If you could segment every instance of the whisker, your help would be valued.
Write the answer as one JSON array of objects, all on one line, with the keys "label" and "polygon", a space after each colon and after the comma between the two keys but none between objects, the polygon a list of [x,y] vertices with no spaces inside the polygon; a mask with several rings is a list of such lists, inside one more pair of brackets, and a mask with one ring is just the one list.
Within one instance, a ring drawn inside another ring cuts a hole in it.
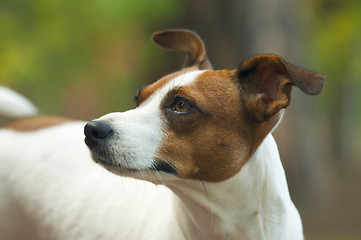
[{"label": "whisker", "polygon": [[150,181],[153,182],[154,178],[152,173],[149,168],[144,169],[147,171],[149,178],[150,176]]},{"label": "whisker", "polygon": [[153,166],[152,167],[161,181],[163,184],[164,186],[165,184],[165,183],[162,177],[157,169]]},{"label": "whisker", "polygon": [[142,169],[141,170],[138,166],[137,169],[139,172],[141,176],[142,180],[145,180],[145,178],[143,174]]},{"label": "whisker", "polygon": [[[185,75],[188,73],[188,69],[185,69],[184,73],[182,74],[182,78],[179,83],[178,83],[176,87],[178,88],[184,80],[185,79]],[[175,87],[174,85],[173,88]]]},{"label": "whisker", "polygon": [[201,178],[200,177],[198,172],[195,172],[196,175],[198,179],[199,179],[203,186],[207,200],[208,204],[208,218],[210,222],[211,216],[211,210],[209,198],[208,192],[205,184]]}]

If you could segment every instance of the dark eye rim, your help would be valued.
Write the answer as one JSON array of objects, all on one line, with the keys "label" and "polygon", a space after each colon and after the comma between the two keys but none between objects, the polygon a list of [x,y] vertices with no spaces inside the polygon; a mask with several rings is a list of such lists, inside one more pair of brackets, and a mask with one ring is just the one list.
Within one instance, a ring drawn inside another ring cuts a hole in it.
[{"label": "dark eye rim", "polygon": [[[183,97],[175,97],[172,102],[168,107],[168,109],[172,111],[174,113],[178,115],[186,115],[195,111],[193,110],[196,109],[195,104],[193,104],[190,100]],[[183,101],[187,103],[190,107],[188,111],[183,112],[179,112],[174,109],[175,107],[175,106],[179,101]]]}]

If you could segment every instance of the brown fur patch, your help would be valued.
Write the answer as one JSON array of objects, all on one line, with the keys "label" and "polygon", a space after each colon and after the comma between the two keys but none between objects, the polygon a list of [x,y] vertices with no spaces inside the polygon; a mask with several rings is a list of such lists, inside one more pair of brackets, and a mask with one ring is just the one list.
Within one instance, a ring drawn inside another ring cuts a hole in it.
[{"label": "brown fur patch", "polygon": [[46,116],[36,116],[38,117],[34,117],[26,118],[14,121],[4,127],[4,128],[9,129],[10,129],[21,132],[25,132],[34,131],[54,126],[62,124],[67,122],[74,121],[72,120],[64,117]]},{"label": "brown fur patch", "polygon": [[182,70],[168,75],[164,77],[150,85],[140,90],[138,94],[137,100],[137,104],[138,106],[140,105],[148,99],[151,95],[159,89],[166,85],[169,81],[182,74],[184,74],[191,71],[198,70],[195,68],[187,68]]},{"label": "brown fur patch", "polygon": [[277,121],[261,123],[256,122],[246,116],[242,104],[242,97],[239,90],[239,85],[235,75],[235,71],[223,70],[218,71],[209,71],[205,72],[198,77],[195,85],[180,87],[177,91],[176,96],[166,96],[171,98],[178,97],[182,97],[188,100],[192,103],[195,110],[188,114],[184,115],[179,115],[165,108],[164,113],[168,122],[167,136],[158,152],[158,155],[170,162],[177,170],[181,178],[201,179],[206,181],[215,182],[223,181],[237,174],[254,152],[267,134]]},{"label": "brown fur patch", "polygon": [[[178,86],[174,89],[169,91],[161,103],[167,126],[165,130],[167,134],[158,150],[156,161],[167,161],[178,171],[178,176],[182,178],[199,179],[214,182],[224,181],[237,174],[255,152],[264,139],[280,120],[283,112],[283,108],[287,107],[290,101],[292,86],[296,86],[308,95],[315,95],[321,92],[326,79],[323,75],[300,69],[287,63],[276,55],[260,55],[245,61],[235,70],[207,71],[199,75],[194,84],[187,86]],[[184,72],[180,71],[174,75],[170,75],[153,84],[140,93],[140,99],[146,99],[156,91],[176,76]],[[180,113],[175,110],[175,105],[181,101],[193,106],[189,111]]]},{"label": "brown fur patch", "polygon": [[162,31],[158,32],[155,32],[152,37],[152,40],[161,47],[168,50],[173,51],[178,51],[185,52],[186,56],[185,67],[189,67],[194,66],[199,68],[197,69],[212,69],[212,66],[207,57],[204,44],[200,37],[194,32],[188,30],[182,29],[170,29]]},{"label": "brown fur patch", "polygon": [[[287,63],[276,55],[260,55],[245,61],[235,70],[207,71],[199,75],[192,86],[182,86],[168,93],[163,102],[164,113],[168,124],[167,135],[159,151],[160,158],[169,161],[178,171],[179,177],[196,179],[200,177],[203,180],[214,182],[223,181],[237,174],[254,153],[264,139],[279,121],[283,113],[282,109],[287,107],[290,101],[292,86],[296,86],[307,94],[314,95],[320,93],[326,80],[325,76],[298,68]],[[194,105],[193,109],[185,114],[175,113],[169,103],[177,102],[176,98]]]}]

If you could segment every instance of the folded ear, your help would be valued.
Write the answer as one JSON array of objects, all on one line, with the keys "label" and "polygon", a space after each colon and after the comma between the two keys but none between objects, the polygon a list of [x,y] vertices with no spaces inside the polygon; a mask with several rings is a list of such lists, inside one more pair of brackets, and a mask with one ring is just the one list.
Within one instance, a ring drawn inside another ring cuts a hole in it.
[{"label": "folded ear", "polygon": [[194,66],[200,69],[212,69],[212,65],[207,58],[205,48],[203,42],[199,36],[195,33],[191,31],[187,30],[179,29],[170,29],[153,33],[152,39],[156,44],[163,48],[167,50],[174,51],[180,51],[186,53],[185,67],[192,67]]},{"label": "folded ear", "polygon": [[257,121],[265,121],[289,105],[291,94],[291,90],[292,86],[296,86],[308,95],[318,95],[322,90],[326,80],[326,77],[320,74],[308,71],[289,64],[279,57],[275,55],[261,55],[249,59],[243,62],[236,70],[236,75],[240,84],[245,106],[249,114],[251,114]]}]

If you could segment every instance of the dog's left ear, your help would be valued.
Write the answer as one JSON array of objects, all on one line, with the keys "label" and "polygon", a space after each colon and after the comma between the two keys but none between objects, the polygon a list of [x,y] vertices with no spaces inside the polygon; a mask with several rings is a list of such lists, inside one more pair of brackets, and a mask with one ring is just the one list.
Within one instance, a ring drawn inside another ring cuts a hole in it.
[{"label": "dog's left ear", "polygon": [[242,93],[244,104],[248,114],[258,121],[266,121],[277,113],[282,109],[288,106],[290,101],[292,86],[296,86],[308,95],[318,95],[322,90],[326,79],[323,75],[305,70],[287,63],[282,59],[275,55],[261,55],[249,59],[244,62],[235,70]]},{"label": "dog's left ear", "polygon": [[186,53],[185,67],[196,67],[202,70],[208,69],[212,69],[212,66],[207,57],[204,44],[200,37],[194,32],[189,30],[179,29],[170,29],[153,33],[152,39],[156,44],[163,48],[167,50],[174,51],[180,51]]}]

